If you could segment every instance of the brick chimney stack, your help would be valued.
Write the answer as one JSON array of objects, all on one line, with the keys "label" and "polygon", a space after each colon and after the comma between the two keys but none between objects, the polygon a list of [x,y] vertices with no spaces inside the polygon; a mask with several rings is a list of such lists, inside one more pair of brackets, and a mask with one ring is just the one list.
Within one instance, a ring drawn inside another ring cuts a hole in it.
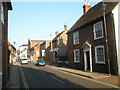
[{"label": "brick chimney stack", "polygon": [[56,36],[60,33],[58,31],[55,32]]},{"label": "brick chimney stack", "polygon": [[89,3],[89,0],[84,0],[84,4],[83,9],[84,15],[91,7]]},{"label": "brick chimney stack", "polygon": [[68,30],[68,26],[65,22],[64,29],[64,30]]}]

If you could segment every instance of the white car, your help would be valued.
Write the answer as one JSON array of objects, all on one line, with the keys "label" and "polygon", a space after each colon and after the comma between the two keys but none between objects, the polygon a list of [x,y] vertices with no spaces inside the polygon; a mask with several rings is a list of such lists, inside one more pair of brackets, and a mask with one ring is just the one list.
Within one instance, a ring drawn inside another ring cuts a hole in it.
[{"label": "white car", "polygon": [[28,63],[27,59],[21,59],[21,64],[27,64]]}]

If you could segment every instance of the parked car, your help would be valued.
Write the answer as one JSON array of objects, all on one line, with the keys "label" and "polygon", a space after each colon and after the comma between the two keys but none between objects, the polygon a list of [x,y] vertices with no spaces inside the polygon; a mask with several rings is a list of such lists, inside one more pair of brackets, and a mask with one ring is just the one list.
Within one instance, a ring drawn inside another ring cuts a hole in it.
[{"label": "parked car", "polygon": [[43,59],[39,59],[36,61],[36,65],[45,66],[46,63],[45,62]]},{"label": "parked car", "polygon": [[21,59],[21,64],[27,64],[28,63],[27,59]]}]

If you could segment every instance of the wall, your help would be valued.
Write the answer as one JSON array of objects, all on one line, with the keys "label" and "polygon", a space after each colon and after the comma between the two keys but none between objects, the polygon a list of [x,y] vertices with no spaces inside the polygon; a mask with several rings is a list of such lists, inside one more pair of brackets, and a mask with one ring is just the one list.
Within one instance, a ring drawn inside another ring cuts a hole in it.
[{"label": "wall", "polygon": [[[84,69],[84,56],[82,46],[87,40],[92,46],[91,48],[92,52],[92,63],[93,71],[97,72],[101,72],[108,73],[108,61],[106,48],[105,35],[105,30],[104,33],[104,38],[96,40],[94,40],[93,29],[93,24],[97,22],[102,20],[103,22],[103,17],[100,18],[95,20],[85,25],[85,26],[78,29],[79,31],[79,45],[73,45],[73,34],[71,33],[69,33],[68,38],[68,55],[70,63],[70,67]],[[116,60],[116,52],[115,54],[116,48],[115,43],[114,32],[114,28],[112,22],[112,18],[111,13],[110,13],[106,15],[107,28],[108,36],[108,46],[109,52],[110,62],[111,72],[112,74],[116,74],[117,67],[116,64],[117,63]],[[95,46],[99,46],[97,45],[104,45],[105,49],[105,64],[97,64],[95,61]],[[74,63],[74,49],[79,49],[80,51],[80,63]],[[104,29],[104,25],[103,23],[103,27]]]},{"label": "wall", "polygon": [[120,76],[120,39],[119,41],[120,37],[119,35],[120,33],[120,29],[119,31],[120,27],[120,25],[118,29],[118,24],[120,23],[119,19],[120,21],[120,14],[118,14],[118,11],[120,11],[120,3],[113,9],[112,13],[113,13],[115,27],[115,33],[116,45],[117,53],[117,57],[118,69],[118,73]]},{"label": "wall", "polygon": [[[2,86],[2,23],[0,18],[0,90],[1,90]],[[0,11],[1,9],[1,1],[0,3]],[[1,14],[1,13],[0,12],[0,14]]]},{"label": "wall", "polygon": [[66,29],[60,36],[59,45],[59,55],[62,56],[67,56],[67,33],[66,35],[67,31]]},{"label": "wall", "polygon": [[3,73],[2,77],[3,81],[2,79],[3,83],[2,81],[2,87],[5,88],[7,86],[9,74],[9,67],[8,54],[8,12],[7,3],[4,2],[4,19],[3,30],[2,35],[3,33],[2,40],[2,46],[3,44],[2,50],[3,54],[2,57],[3,63],[2,61],[3,67],[2,66]]}]

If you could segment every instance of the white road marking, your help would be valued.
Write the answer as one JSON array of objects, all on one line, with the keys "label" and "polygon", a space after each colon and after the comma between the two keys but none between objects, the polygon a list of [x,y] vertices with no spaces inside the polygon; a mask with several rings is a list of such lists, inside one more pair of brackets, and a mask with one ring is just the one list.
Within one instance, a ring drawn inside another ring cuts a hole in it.
[{"label": "white road marking", "polygon": [[25,76],[21,67],[20,65],[20,69],[22,76],[23,80],[22,78],[25,88],[28,90],[29,90],[29,87],[26,81]]},{"label": "white road marking", "polygon": [[64,84],[66,83],[62,81],[61,80],[54,77],[50,75],[50,77],[51,77],[56,80]]}]

